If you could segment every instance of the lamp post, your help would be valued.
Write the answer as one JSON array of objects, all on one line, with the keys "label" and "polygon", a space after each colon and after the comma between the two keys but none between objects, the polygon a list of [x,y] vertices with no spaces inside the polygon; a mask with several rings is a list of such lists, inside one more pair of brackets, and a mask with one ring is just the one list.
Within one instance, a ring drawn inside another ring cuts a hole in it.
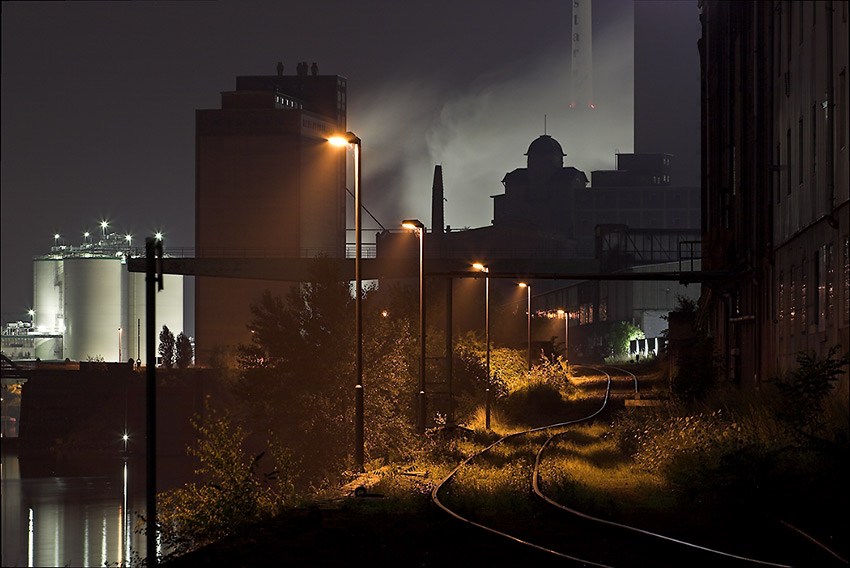
[{"label": "lamp post", "polygon": [[424,274],[424,243],[425,225],[417,219],[403,220],[402,227],[416,232],[419,240],[419,337],[420,349],[419,372],[419,387],[417,397],[418,406],[417,425],[418,434],[424,434],[426,426],[426,399],[425,395],[426,349],[425,333],[426,325]]},{"label": "lamp post", "polygon": [[362,291],[361,260],[362,252],[361,227],[361,139],[351,132],[347,132],[342,135],[332,137],[328,139],[331,144],[342,147],[353,147],[354,155],[354,179],[355,217],[355,324],[356,344],[356,374],[355,397],[355,461],[362,472],[364,461],[364,397],[362,379]]},{"label": "lamp post", "polygon": [[490,334],[489,311],[489,268],[480,263],[476,263],[472,266],[477,270],[485,273],[485,332],[486,354],[486,373],[485,406],[485,429],[490,430],[490,401],[491,387],[490,364]]},{"label": "lamp post", "polygon": [[519,287],[527,289],[527,368],[529,372],[532,366],[531,359],[531,285],[524,282],[519,282]]},{"label": "lamp post", "polygon": [[568,349],[569,341],[569,318],[570,320],[569,310],[558,310],[558,314],[564,314],[565,320],[565,360],[567,364],[567,372],[569,375],[569,368],[570,370],[569,361]]}]

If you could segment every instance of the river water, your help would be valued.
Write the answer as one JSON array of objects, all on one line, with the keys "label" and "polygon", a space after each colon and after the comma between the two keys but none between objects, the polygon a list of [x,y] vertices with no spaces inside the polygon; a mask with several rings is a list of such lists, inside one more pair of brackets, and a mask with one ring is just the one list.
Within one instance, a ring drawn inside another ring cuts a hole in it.
[{"label": "river water", "polygon": [[[145,556],[146,537],[137,531],[141,526],[137,516],[145,511],[145,463],[143,458],[102,457],[61,460],[45,455],[22,455],[3,453],[2,459],[2,566],[114,566],[138,564],[138,556]],[[176,469],[183,470],[185,464],[181,463]]]}]

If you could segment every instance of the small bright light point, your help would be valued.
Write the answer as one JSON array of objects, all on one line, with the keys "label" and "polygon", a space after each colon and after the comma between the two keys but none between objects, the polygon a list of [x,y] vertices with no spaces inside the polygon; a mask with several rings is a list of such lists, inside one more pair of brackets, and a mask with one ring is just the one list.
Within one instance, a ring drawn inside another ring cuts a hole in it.
[{"label": "small bright light point", "polygon": [[480,263],[475,263],[471,266],[475,269],[479,271],[485,272],[489,271],[487,267]]},{"label": "small bright light point", "polygon": [[404,223],[403,222],[402,227],[409,230],[416,230],[418,227],[410,223]]},{"label": "small bright light point", "polygon": [[381,313],[382,317],[388,317],[389,314],[387,310],[383,310]]},{"label": "small bright light point", "polygon": [[122,440],[126,442],[129,438],[128,434],[125,433],[122,437]]},{"label": "small bright light point", "polygon": [[27,313],[28,313],[29,316],[33,316],[35,315],[35,311],[33,309],[29,309]]},{"label": "small bright light point", "polygon": [[86,230],[83,234],[84,238],[88,238],[90,235],[91,234],[87,231]]},{"label": "small bright light point", "polygon": [[595,109],[595,105],[591,104],[589,105],[591,109]]},{"label": "small bright light point", "polygon": [[100,226],[102,229],[106,229],[108,226],[108,222],[104,220],[100,224]]},{"label": "small bright light point", "polygon": [[556,311],[560,315],[561,315],[565,314],[565,311],[560,309]]},{"label": "small bright light point", "polygon": [[528,286],[528,284],[523,282],[519,282],[521,283],[518,283],[518,286],[522,288],[527,288]]},{"label": "small bright light point", "polygon": [[349,141],[345,138],[341,136],[333,136],[328,139],[328,142],[335,146],[342,147],[349,145]]},{"label": "small bright light point", "polygon": [[54,235],[54,239],[57,240],[60,238],[60,234],[56,233]]},{"label": "small bright light point", "polygon": [[132,241],[132,235],[128,234],[125,238],[128,243],[131,243]]},{"label": "small bright light point", "polygon": [[163,233],[161,232],[156,232],[155,235],[154,234],[156,240],[161,241],[162,241],[163,237]]}]

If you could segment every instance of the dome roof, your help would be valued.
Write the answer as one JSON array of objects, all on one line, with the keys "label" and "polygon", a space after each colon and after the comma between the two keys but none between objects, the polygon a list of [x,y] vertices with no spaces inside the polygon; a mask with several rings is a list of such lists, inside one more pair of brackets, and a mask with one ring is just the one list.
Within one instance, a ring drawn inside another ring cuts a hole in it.
[{"label": "dome roof", "polygon": [[542,135],[531,143],[525,155],[528,156],[557,156],[561,157],[566,156],[562,149],[561,144],[549,135]]}]

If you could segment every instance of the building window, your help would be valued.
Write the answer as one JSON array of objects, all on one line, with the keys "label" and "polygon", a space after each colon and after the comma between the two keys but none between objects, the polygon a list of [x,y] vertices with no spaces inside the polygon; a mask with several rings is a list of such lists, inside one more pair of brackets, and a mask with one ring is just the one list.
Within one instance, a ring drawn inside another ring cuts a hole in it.
[{"label": "building window", "polygon": [[[779,180],[776,184],[776,203],[779,204],[781,203],[781,176],[777,179]],[[778,143],[776,147],[776,154],[775,163],[777,167],[781,166],[781,143]]]},{"label": "building window", "polygon": [[599,320],[602,321],[607,321],[607,303],[606,301],[602,301],[599,305]]},{"label": "building window", "polygon": [[818,249],[815,265],[815,280],[817,308],[815,314],[818,333],[826,330],[827,308],[827,246],[824,245]]},{"label": "building window", "polygon": [[790,332],[792,336],[795,332],[796,300],[796,281],[795,268],[792,264],[790,268],[789,298],[790,302],[789,311],[789,316]]},{"label": "building window", "polygon": [[777,2],[775,11],[776,15],[776,25],[775,29],[780,31],[775,34],[776,46],[776,51],[777,55],[776,60],[777,77],[781,75],[782,47],[783,40],[781,31],[783,30],[782,25],[782,4]]},{"label": "building window", "polygon": [[800,302],[800,315],[801,333],[807,333],[807,278],[807,261],[804,257],[801,264]]},{"label": "building window", "polygon": [[826,254],[826,313],[827,321],[831,321],[833,317],[835,305],[835,289],[834,282],[835,278],[834,259],[834,246],[831,242],[827,247]]},{"label": "building window", "polygon": [[816,177],[817,171],[817,124],[818,116],[817,105],[813,103],[811,111],[811,175]]},{"label": "building window", "polygon": [[850,324],[850,237],[844,237],[844,325]]},{"label": "building window", "polygon": [[792,178],[791,155],[791,129],[789,128],[786,132],[786,160],[785,164],[786,178],[786,191],[787,195],[791,195],[792,187]]},{"label": "building window", "polygon": [[797,154],[798,160],[797,169],[798,175],[797,183],[802,186],[803,180],[804,152],[803,141],[803,120],[801,115],[798,122],[798,150]]},{"label": "building window", "polygon": [[[847,92],[846,88],[847,80],[845,67],[840,74],[839,86],[838,111],[838,115],[839,147],[843,150],[846,146],[846,128],[847,120],[846,116],[847,106]],[[847,7],[847,3],[845,3],[845,11]],[[831,101],[829,101],[834,106],[836,105]]]}]

